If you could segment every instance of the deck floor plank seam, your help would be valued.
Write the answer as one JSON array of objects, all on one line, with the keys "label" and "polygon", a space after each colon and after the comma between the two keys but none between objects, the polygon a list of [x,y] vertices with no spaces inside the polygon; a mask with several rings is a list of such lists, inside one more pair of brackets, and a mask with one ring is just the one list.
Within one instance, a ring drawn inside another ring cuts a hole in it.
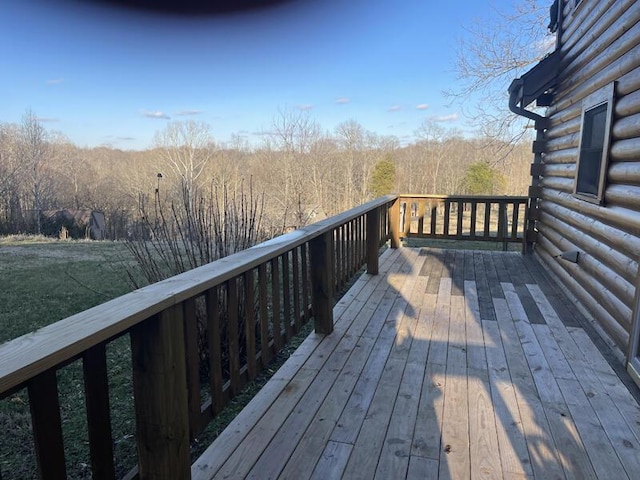
[{"label": "deck floor plank seam", "polygon": [[[451,295],[450,302],[449,329],[449,336],[447,344],[447,362],[444,397],[444,405],[440,459],[440,476],[444,478],[470,478],[470,454],[468,392],[466,355],[465,310],[463,297]],[[447,289],[446,283],[442,288]]]}]

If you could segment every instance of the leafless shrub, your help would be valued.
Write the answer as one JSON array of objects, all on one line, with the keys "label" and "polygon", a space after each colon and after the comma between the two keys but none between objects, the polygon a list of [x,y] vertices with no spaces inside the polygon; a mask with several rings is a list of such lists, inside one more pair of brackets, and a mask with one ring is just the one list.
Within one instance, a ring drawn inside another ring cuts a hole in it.
[{"label": "leafless shrub", "polygon": [[[141,206],[141,219],[134,234],[125,244],[135,259],[142,275],[147,283],[153,283],[211,262],[247,248],[269,237],[262,227],[263,195],[256,195],[251,184],[247,193],[243,186],[237,191],[229,192],[226,186],[221,188],[212,187],[203,195],[183,187],[181,199],[168,205],[161,202],[159,192],[156,191],[153,212],[148,212],[145,206]],[[139,276],[130,270],[129,277],[135,288],[140,286]]]}]

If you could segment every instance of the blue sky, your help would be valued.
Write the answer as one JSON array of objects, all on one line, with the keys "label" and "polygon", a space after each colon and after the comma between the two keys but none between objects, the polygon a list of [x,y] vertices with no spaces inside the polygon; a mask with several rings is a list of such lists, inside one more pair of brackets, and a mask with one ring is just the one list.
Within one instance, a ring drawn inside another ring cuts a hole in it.
[{"label": "blue sky", "polygon": [[[124,149],[142,149],[151,146],[155,131],[162,130],[169,121],[192,119],[209,123],[215,140],[228,141],[232,133],[239,133],[256,145],[260,140],[260,132],[267,131],[279,109],[304,109],[327,130],[350,118],[372,131],[410,141],[422,120],[429,118],[463,130],[470,130],[458,105],[451,106],[443,91],[455,85],[454,64],[457,43],[474,18],[487,15],[487,2],[475,0],[452,2],[421,0],[300,0],[261,12],[211,18],[175,18],[119,11],[94,5],[46,0],[3,1],[0,41],[0,122],[19,122],[26,109],[31,108],[49,130],[59,130],[80,146],[110,145]],[[492,2],[498,9],[516,2],[508,0]]]}]

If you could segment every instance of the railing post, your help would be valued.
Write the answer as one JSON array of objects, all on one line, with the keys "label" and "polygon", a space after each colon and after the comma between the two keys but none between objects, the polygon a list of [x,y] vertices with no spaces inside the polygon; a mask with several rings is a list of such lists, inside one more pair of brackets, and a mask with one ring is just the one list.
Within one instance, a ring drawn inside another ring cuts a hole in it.
[{"label": "railing post", "polygon": [[334,261],[332,253],[333,229],[313,239],[309,242],[310,258],[310,271],[312,291],[312,309],[315,325],[315,333],[326,334],[333,332],[333,281],[334,273],[333,271]]},{"label": "railing post", "polygon": [[182,305],[175,305],[131,329],[131,337],[133,368],[133,383],[136,417],[137,442],[140,479],[190,479],[189,427],[183,316]]},{"label": "railing post", "polygon": [[390,240],[391,248],[397,248],[401,247],[400,232],[400,196],[393,201],[393,202],[389,208],[389,220]]},{"label": "railing post", "polygon": [[377,276],[379,267],[378,257],[380,238],[379,220],[380,216],[379,208],[376,208],[370,211],[366,215],[366,224],[367,266],[367,273]]}]

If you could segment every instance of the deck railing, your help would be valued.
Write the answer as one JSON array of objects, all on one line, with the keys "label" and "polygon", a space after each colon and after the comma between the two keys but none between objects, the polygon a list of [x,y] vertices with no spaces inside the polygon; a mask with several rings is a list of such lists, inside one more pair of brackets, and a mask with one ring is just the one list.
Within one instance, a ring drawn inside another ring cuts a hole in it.
[{"label": "deck railing", "polygon": [[399,204],[402,228],[400,236],[406,238],[421,238],[502,242],[505,251],[508,243],[523,242],[526,222],[526,212],[528,197],[449,196],[437,195],[400,195]]},{"label": "deck railing", "polygon": [[[464,238],[515,241],[520,235],[520,208],[526,199],[514,198],[414,196],[389,195],[343,213],[185,273],[135,291],[11,341],[0,346],[0,399],[27,388],[38,471],[41,478],[66,478],[64,442],[56,371],[79,359],[82,363],[92,478],[115,478],[107,345],[126,335],[130,340],[139,478],[190,478],[190,443],[241,389],[259,373],[303,324],[313,318],[317,333],[332,332],[334,295],[365,265],[370,274],[377,274],[379,250],[389,239],[393,248],[399,246],[402,237]],[[494,203],[498,210],[497,237],[490,232]],[[464,224],[468,212],[472,221],[467,234]],[[445,225],[438,231],[440,206]],[[451,216],[455,217],[456,232],[451,231]],[[473,227],[480,221],[485,229]],[[503,220],[507,211],[512,221]]]},{"label": "deck railing", "polygon": [[[6,343],[0,346],[0,399],[26,387],[28,393],[38,469],[41,478],[66,478],[65,453],[56,371],[80,358],[83,366],[89,445],[93,478],[115,478],[106,346],[121,336],[130,336],[139,477],[177,479],[190,477],[190,443],[235,394],[263,368],[304,323],[313,317],[316,331],[329,334],[333,328],[332,310],[335,292],[340,289],[365,265],[370,273],[377,273],[378,250],[389,240],[389,210],[396,196],[387,196],[315,224],[276,238],[239,253],[133,292]],[[203,370],[207,377],[202,385]]]}]

